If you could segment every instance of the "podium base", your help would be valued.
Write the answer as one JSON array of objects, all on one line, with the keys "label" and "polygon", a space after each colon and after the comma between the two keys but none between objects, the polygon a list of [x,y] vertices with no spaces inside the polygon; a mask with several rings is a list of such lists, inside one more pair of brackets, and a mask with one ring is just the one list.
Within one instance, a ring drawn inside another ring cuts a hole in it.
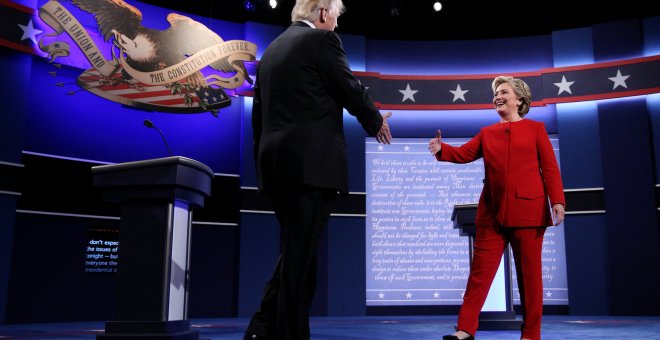
[{"label": "podium base", "polygon": [[481,312],[479,316],[479,325],[478,329],[481,331],[498,330],[520,330],[522,325],[522,320],[516,318],[516,315],[514,311],[492,311],[490,312]]},{"label": "podium base", "polygon": [[189,320],[179,320],[177,321],[110,321],[106,322],[105,333],[96,335],[96,339],[101,340],[124,340],[133,339],[166,340],[199,340],[199,332],[190,330],[190,324]]}]

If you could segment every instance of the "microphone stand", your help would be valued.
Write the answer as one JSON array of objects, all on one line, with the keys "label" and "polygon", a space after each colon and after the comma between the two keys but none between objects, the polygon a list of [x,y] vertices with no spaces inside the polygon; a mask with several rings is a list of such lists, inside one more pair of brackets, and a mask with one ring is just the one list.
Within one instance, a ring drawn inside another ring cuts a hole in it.
[{"label": "microphone stand", "polygon": [[168,153],[171,158],[172,154],[172,153],[167,141],[164,135],[160,129],[154,125],[154,123],[147,119],[145,119],[144,122],[144,124],[146,127],[155,129],[160,135],[167,149]]}]

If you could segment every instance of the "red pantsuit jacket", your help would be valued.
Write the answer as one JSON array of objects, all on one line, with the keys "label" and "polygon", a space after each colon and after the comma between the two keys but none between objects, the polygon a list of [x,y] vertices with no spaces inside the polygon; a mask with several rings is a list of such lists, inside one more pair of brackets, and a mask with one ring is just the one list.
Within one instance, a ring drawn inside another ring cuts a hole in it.
[{"label": "red pantsuit jacket", "polygon": [[467,163],[483,157],[485,169],[485,179],[477,210],[476,225],[500,225],[510,227],[536,227],[553,225],[552,216],[548,200],[548,196],[552,205],[565,203],[562,182],[558,165],[548,136],[543,123],[524,119],[516,122],[498,123],[482,128],[476,136],[460,147],[454,147],[443,142],[441,151],[436,154],[437,160],[455,163]]}]

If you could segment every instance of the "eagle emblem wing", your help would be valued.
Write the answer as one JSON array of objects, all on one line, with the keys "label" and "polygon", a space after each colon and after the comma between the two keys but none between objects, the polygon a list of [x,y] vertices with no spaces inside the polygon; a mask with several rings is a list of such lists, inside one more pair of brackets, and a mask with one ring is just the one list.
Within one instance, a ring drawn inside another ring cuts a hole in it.
[{"label": "eagle emblem wing", "polygon": [[[171,26],[168,30],[172,39],[173,44],[182,55],[191,55],[210,46],[219,44],[223,42],[222,38],[202,24],[188,17],[174,13],[171,13],[166,17]],[[226,58],[213,62],[210,66],[215,69],[227,73],[231,73],[235,71]]]},{"label": "eagle emblem wing", "polygon": [[136,8],[128,4],[121,0],[71,0],[71,3],[83,10],[93,14],[103,38],[106,41],[115,36],[115,32],[120,32],[133,40],[141,26],[142,18],[142,13]]}]

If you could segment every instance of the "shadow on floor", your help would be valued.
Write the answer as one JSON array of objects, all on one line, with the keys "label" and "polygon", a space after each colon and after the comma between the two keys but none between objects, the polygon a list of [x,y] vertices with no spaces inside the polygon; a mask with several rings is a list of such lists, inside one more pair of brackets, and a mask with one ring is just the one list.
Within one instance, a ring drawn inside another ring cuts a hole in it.
[{"label": "shadow on floor", "polygon": [[[311,319],[312,340],[338,339],[349,340],[376,340],[391,339],[395,340],[416,339],[441,339],[442,335],[451,333],[455,322],[455,316],[395,316],[387,317],[317,317]],[[558,316],[544,316],[542,330],[543,340],[566,339],[660,339],[660,317]],[[79,339],[91,340],[104,331],[104,322],[81,322],[75,323],[0,325],[0,339],[42,340]],[[248,321],[245,317],[230,319],[191,319],[191,328],[199,331],[201,340],[241,340]],[[482,331],[477,334],[477,339],[519,339],[519,331]]]}]

